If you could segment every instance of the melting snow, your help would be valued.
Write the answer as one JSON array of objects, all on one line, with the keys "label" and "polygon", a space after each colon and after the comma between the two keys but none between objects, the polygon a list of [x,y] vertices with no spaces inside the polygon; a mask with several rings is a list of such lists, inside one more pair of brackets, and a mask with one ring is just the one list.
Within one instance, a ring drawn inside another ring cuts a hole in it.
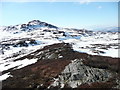
[{"label": "melting snow", "polygon": [[23,59],[25,60],[14,61],[16,62],[12,61],[10,61],[0,65],[0,71],[8,70],[9,69],[17,67],[16,69],[22,68],[23,67],[34,63],[37,62],[37,59],[29,59],[31,60],[27,59]]},{"label": "melting snow", "polygon": [[10,74],[10,72],[5,74],[4,73],[1,77],[0,75],[0,81],[4,80],[11,76],[12,77]]},{"label": "melting snow", "polygon": [[[18,39],[18,40],[22,38],[29,38],[33,39],[38,43],[34,46],[30,45],[27,47],[12,47],[11,45],[9,50],[4,50],[4,54],[1,54],[0,52],[0,71],[2,71],[7,70],[11,68],[18,69],[34,63],[37,62],[37,59],[32,59],[30,60],[26,59],[17,61],[13,61],[16,59],[24,56],[31,53],[32,52],[36,51],[36,50],[44,47],[45,46],[50,45],[56,43],[61,43],[63,42],[72,44],[73,49],[76,51],[90,54],[95,55],[109,56],[114,57],[119,57],[118,54],[118,49],[114,49],[118,46],[112,46],[112,48],[108,48],[108,50],[96,48],[93,48],[92,44],[100,44],[107,45],[111,44],[118,43],[118,40],[112,40],[114,39],[118,39],[118,34],[113,34],[109,33],[103,34],[99,33],[95,35],[90,35],[90,36],[86,33],[85,32],[83,33],[87,35],[84,35],[80,34],[76,31],[71,29],[70,30],[64,29],[62,28],[57,30],[52,28],[50,30],[52,32],[45,32],[43,31],[48,29],[47,27],[43,27],[40,29],[34,30],[27,32],[29,31],[22,31],[18,29],[18,30],[7,31],[3,31],[1,27],[0,30],[0,42],[12,39]],[[10,76],[9,73],[7,73],[1,76],[0,77],[4,79]],[[105,52],[106,53],[95,53],[91,50],[95,50],[93,49],[98,50]],[[61,34],[62,33],[53,34],[54,30],[56,32],[60,31],[65,32],[64,34],[67,36],[63,36],[63,33]],[[18,53],[19,55],[15,57],[12,56],[15,54]],[[62,58],[64,56],[59,56],[59,58]],[[19,51],[23,52],[20,55]],[[29,41],[26,41],[26,43],[29,43]],[[11,57],[13,58],[10,58]],[[6,59],[7,58],[9,59]]]}]

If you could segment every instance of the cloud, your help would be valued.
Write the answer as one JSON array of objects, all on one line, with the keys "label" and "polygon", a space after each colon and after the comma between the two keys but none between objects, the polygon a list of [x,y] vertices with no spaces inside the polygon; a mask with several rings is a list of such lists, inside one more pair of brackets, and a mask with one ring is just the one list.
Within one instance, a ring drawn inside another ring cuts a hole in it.
[{"label": "cloud", "polygon": [[56,0],[47,0],[50,2],[56,2]]},{"label": "cloud", "polygon": [[[79,4],[89,4],[91,2],[119,2],[119,0],[78,0],[77,1],[81,3]],[[98,8],[102,8],[100,5]],[[75,0],[75,1],[76,1],[77,0]]]},{"label": "cloud", "polygon": [[0,0],[2,2],[80,2],[81,4],[93,2],[119,2],[119,0]]},{"label": "cloud", "polygon": [[103,6],[98,6],[98,9],[101,9],[102,7]]},{"label": "cloud", "polygon": [[20,3],[25,2],[30,2],[30,0],[1,0],[1,2],[22,2]]},{"label": "cloud", "polygon": [[93,0],[77,0],[81,3],[79,4],[90,4],[88,3],[95,1]]}]

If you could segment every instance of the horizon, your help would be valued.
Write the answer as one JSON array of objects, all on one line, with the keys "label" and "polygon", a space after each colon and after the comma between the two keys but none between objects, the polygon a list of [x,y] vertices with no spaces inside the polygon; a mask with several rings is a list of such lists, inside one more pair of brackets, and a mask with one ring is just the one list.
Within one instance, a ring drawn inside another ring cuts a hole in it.
[{"label": "horizon", "polygon": [[2,21],[0,24],[0,26],[5,26],[16,25],[26,23],[33,20],[40,20],[40,21],[55,25],[55,26],[67,28],[88,28],[101,27],[105,27],[118,26],[118,2],[99,2],[81,3],[83,4],[76,2],[26,2],[22,3],[18,2],[2,2],[1,5],[1,10],[0,10],[2,14],[1,13],[0,20]]}]

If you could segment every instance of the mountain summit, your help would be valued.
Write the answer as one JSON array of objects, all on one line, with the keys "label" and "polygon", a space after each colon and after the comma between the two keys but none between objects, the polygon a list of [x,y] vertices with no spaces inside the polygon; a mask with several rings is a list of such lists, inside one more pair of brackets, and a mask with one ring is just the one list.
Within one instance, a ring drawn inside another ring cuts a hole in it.
[{"label": "mountain summit", "polygon": [[33,20],[27,23],[29,24],[26,25],[31,26],[36,26],[40,27],[38,26],[42,27],[55,28],[59,28],[55,26],[47,23],[46,22],[42,22],[38,20]]},{"label": "mountain summit", "polygon": [[39,20],[34,20],[30,21],[28,23],[24,24],[23,24],[12,26],[8,26],[3,29],[8,31],[13,30],[21,30],[22,31],[31,30],[43,28],[52,28],[57,29],[58,27],[51,24],[49,24],[45,22],[43,22]]}]

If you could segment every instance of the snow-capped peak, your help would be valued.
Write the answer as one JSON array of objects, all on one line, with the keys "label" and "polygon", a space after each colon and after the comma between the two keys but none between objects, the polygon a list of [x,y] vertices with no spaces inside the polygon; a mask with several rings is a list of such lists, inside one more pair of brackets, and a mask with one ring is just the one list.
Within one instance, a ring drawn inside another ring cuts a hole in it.
[{"label": "snow-capped peak", "polygon": [[33,21],[29,21],[28,24],[31,25],[38,25],[42,22],[38,20],[31,20]]},{"label": "snow-capped peak", "polygon": [[5,28],[3,29],[6,31],[17,30],[21,31],[25,31],[34,30],[42,28],[52,28],[56,29],[59,28],[55,26],[47,23],[46,22],[42,22],[38,20],[31,20],[33,21],[29,21],[29,22],[25,24],[21,24],[12,26],[8,26]]}]

